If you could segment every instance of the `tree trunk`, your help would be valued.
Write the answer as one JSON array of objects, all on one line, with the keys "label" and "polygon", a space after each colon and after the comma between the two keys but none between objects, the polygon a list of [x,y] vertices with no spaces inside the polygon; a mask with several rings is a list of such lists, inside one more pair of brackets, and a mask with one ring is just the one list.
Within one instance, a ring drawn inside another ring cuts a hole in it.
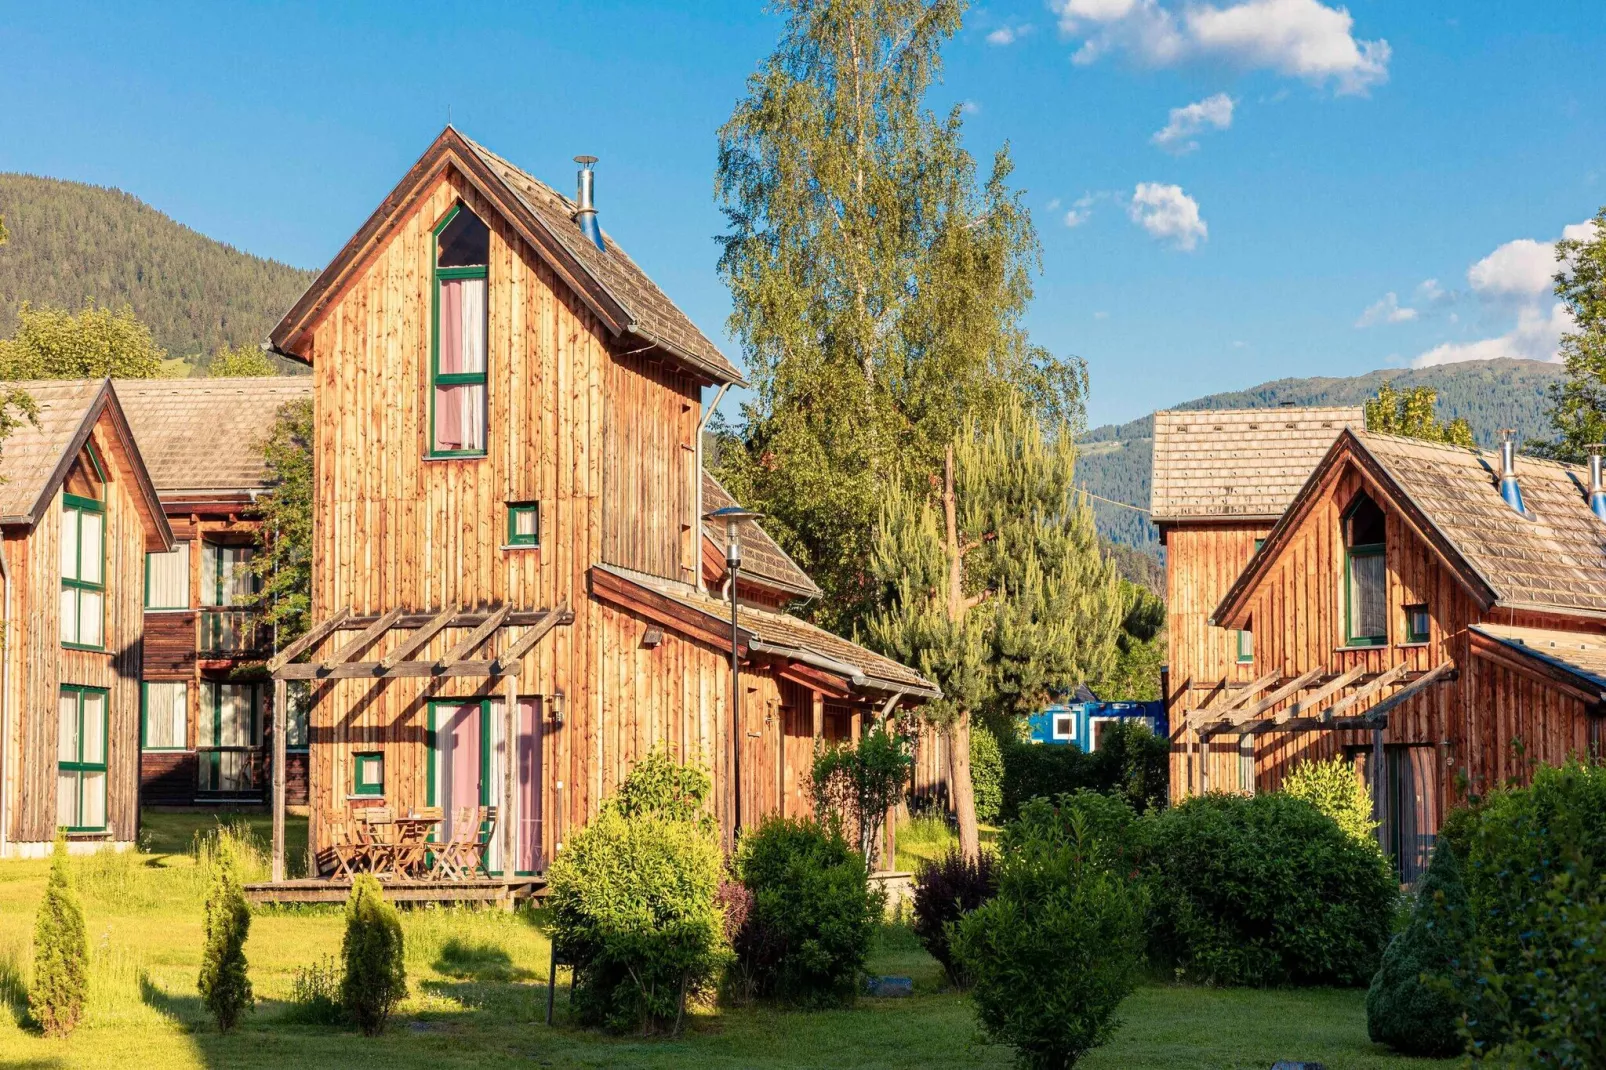
[{"label": "tree trunk", "polygon": [[[971,863],[979,860],[979,837],[969,756],[969,710],[963,710],[945,730],[949,748],[950,793],[955,809],[962,853]],[[966,612],[963,578],[962,550],[958,536],[953,447],[949,445],[945,452],[943,497],[947,550],[949,559],[948,612],[950,621],[961,622]]]}]

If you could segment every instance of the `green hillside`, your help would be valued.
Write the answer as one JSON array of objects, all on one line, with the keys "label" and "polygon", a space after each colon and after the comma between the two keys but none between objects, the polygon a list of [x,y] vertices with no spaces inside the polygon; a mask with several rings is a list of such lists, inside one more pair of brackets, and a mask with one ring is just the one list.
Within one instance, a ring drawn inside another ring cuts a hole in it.
[{"label": "green hillside", "polygon": [[[1419,369],[1386,369],[1352,377],[1289,378],[1272,381],[1241,391],[1216,394],[1169,406],[1176,409],[1273,407],[1285,403],[1301,405],[1359,404],[1375,394],[1382,383],[1391,381],[1397,390],[1425,384],[1438,390],[1438,412],[1441,418],[1466,417],[1481,445],[1493,445],[1501,428],[1517,428],[1520,440],[1549,437],[1549,387],[1563,376],[1560,364],[1502,359],[1451,364]],[[1078,484],[1105,498],[1148,507],[1152,455],[1152,415],[1125,423],[1098,426],[1086,435],[1078,467]],[[1144,514],[1094,502],[1100,532],[1114,541],[1141,548],[1157,548],[1156,533]]]},{"label": "green hillside", "polygon": [[0,337],[10,337],[16,327],[18,307],[24,302],[78,309],[87,297],[112,307],[128,302],[172,357],[209,356],[220,344],[257,344],[306,288],[315,273],[244,253],[180,224],[131,195],[118,190],[30,175],[0,173],[0,211],[11,240],[0,248]]}]

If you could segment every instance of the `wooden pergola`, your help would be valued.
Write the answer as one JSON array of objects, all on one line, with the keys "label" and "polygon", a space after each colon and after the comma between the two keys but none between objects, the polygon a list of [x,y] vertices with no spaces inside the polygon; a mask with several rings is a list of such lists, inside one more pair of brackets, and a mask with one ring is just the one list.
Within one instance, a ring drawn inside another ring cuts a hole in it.
[{"label": "wooden pergola", "polygon": [[[1401,664],[1380,672],[1369,672],[1360,667],[1336,674],[1321,666],[1288,680],[1275,670],[1234,691],[1224,681],[1216,686],[1204,707],[1187,713],[1173,734],[1173,738],[1190,729],[1198,733],[1200,794],[1209,791],[1208,741],[1219,736],[1235,737],[1241,742],[1270,731],[1370,730],[1373,734],[1374,768],[1381,771],[1383,736],[1391,711],[1428,688],[1457,679],[1458,670],[1453,660],[1447,660],[1426,671],[1409,671]],[[1386,687],[1404,685],[1384,698],[1373,701]],[[1354,687],[1349,694],[1329,702],[1339,691]],[[1296,700],[1271,715],[1265,715],[1290,699]]]},{"label": "wooden pergola", "polygon": [[[506,680],[504,740],[514,740],[518,675],[522,658],[555,627],[572,623],[575,614],[565,605],[550,609],[518,610],[506,605],[491,609],[451,607],[435,612],[414,612],[397,608],[380,615],[358,616],[345,608],[315,625],[266,663],[274,682],[272,805],[272,881],[284,881],[285,792],[287,680],[368,680],[428,677],[477,677]],[[468,634],[438,658],[420,654],[446,629],[468,629]],[[409,632],[394,649],[378,660],[358,660],[395,629]],[[357,632],[324,657],[303,662],[295,660],[337,633]],[[501,787],[501,813],[511,815],[516,763],[507,760]],[[503,850],[509,858],[515,849],[513,822],[502,820]],[[503,632],[510,632],[506,645],[496,652]],[[483,649],[489,657],[474,658]]]}]

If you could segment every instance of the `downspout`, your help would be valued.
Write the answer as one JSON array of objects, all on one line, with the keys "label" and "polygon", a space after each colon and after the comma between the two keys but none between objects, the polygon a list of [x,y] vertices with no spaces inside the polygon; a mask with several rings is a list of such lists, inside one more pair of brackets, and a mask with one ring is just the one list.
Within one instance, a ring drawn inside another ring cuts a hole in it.
[{"label": "downspout", "polygon": [[702,554],[702,518],[705,511],[703,499],[703,439],[705,430],[730,384],[721,384],[706,412],[699,417],[696,430],[694,449],[695,460],[693,476],[693,511],[691,520],[693,557],[692,564],[696,589],[703,594],[708,594],[701,564]]},{"label": "downspout", "polygon": [[12,622],[12,579],[2,540],[0,543],[0,582],[3,586],[3,630],[0,635],[3,646],[0,650],[0,859],[9,855],[9,783],[11,712],[12,703],[9,689],[13,639],[10,626]]}]

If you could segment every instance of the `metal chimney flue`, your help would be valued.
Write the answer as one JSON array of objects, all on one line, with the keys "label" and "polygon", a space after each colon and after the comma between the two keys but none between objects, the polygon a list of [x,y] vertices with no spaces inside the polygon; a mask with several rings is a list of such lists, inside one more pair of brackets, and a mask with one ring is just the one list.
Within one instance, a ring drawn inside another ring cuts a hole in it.
[{"label": "metal chimney flue", "polygon": [[1591,510],[1600,518],[1606,521],[1606,485],[1603,485],[1603,460],[1602,455],[1606,450],[1606,444],[1594,443],[1588,445],[1590,483],[1588,503]]},{"label": "metal chimney flue", "polygon": [[580,167],[577,176],[577,206],[574,216],[575,221],[582,233],[601,251],[606,252],[606,248],[597,218],[594,196],[594,167],[598,157],[580,154],[573,159]]},{"label": "metal chimney flue", "polygon": [[1527,515],[1516,470],[1515,455],[1515,429],[1503,429],[1501,433],[1503,438],[1501,445],[1501,467],[1499,488],[1502,497],[1513,510],[1523,516]]}]

